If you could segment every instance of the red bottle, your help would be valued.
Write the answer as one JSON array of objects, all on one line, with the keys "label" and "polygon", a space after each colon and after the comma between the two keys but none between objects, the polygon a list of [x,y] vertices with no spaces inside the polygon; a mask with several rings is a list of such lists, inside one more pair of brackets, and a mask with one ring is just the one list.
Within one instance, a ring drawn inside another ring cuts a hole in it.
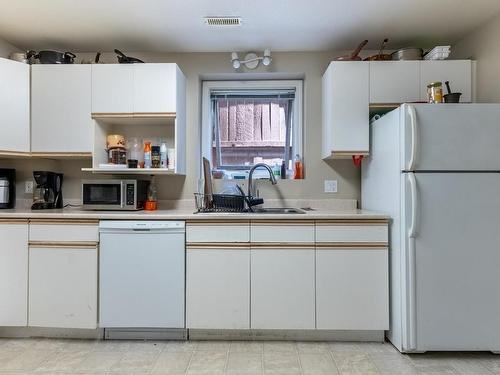
[{"label": "red bottle", "polygon": [[300,157],[299,154],[296,154],[294,162],[294,179],[303,179],[303,165]]}]

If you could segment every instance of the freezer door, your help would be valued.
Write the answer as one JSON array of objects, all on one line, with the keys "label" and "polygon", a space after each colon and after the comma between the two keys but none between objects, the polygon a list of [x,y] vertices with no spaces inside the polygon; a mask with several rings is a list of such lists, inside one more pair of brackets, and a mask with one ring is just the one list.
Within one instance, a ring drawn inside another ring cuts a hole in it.
[{"label": "freezer door", "polygon": [[500,351],[500,200],[497,195],[500,190],[500,173],[414,173],[416,189],[413,200],[409,173],[405,173],[402,178],[405,188],[404,223],[402,227],[406,237],[404,247],[405,278],[408,282],[403,294],[407,309],[406,315],[404,351],[452,350],[477,350]]},{"label": "freezer door", "polygon": [[500,147],[500,104],[404,104],[401,109],[401,141],[403,145],[401,159],[401,170],[462,171],[476,170],[483,171],[495,171],[500,170],[500,155],[498,151]]}]

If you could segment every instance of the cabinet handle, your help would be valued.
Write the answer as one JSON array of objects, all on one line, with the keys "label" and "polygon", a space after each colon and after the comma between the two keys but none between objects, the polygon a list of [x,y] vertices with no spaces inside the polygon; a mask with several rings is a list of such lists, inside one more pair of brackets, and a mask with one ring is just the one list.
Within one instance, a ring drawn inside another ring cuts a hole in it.
[{"label": "cabinet handle", "polygon": [[29,248],[67,248],[90,249],[97,249],[99,243],[95,242],[72,242],[74,243],[68,242],[42,242],[31,241],[29,244]]}]

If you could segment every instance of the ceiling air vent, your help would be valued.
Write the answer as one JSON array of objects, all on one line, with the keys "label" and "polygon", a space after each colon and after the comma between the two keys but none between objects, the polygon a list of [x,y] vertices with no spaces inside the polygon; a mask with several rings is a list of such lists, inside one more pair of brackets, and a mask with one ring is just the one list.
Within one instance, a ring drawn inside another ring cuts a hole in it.
[{"label": "ceiling air vent", "polygon": [[242,22],[242,21],[241,17],[225,16],[217,16],[215,17],[205,17],[204,20],[206,25],[211,26],[218,26],[222,27],[229,26],[241,26]]}]

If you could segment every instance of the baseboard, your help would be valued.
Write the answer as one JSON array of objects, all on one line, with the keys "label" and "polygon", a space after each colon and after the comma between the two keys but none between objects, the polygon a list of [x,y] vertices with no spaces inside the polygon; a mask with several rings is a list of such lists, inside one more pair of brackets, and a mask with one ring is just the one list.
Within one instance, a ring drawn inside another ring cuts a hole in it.
[{"label": "baseboard", "polygon": [[61,338],[84,339],[104,339],[104,329],[84,329],[62,328],[28,327],[0,327],[0,337],[5,338],[34,338],[38,337],[45,338]]},{"label": "baseboard", "polygon": [[255,329],[249,330],[233,330],[229,329],[225,330],[211,329],[189,329],[189,340],[240,340],[257,341],[261,340],[278,341],[343,341],[376,342],[384,342],[384,331],[372,330],[279,330],[259,330]]},{"label": "baseboard", "polygon": [[122,340],[218,340],[279,341],[339,341],[384,342],[384,331],[372,330],[265,330],[197,329],[167,329],[145,328],[70,329],[64,328],[15,327],[14,327],[0,327],[0,338],[34,338],[38,337],[49,338],[70,338],[75,339]]},{"label": "baseboard", "polygon": [[187,340],[187,329],[174,329],[152,328],[106,328],[104,331],[104,339],[109,340]]}]

